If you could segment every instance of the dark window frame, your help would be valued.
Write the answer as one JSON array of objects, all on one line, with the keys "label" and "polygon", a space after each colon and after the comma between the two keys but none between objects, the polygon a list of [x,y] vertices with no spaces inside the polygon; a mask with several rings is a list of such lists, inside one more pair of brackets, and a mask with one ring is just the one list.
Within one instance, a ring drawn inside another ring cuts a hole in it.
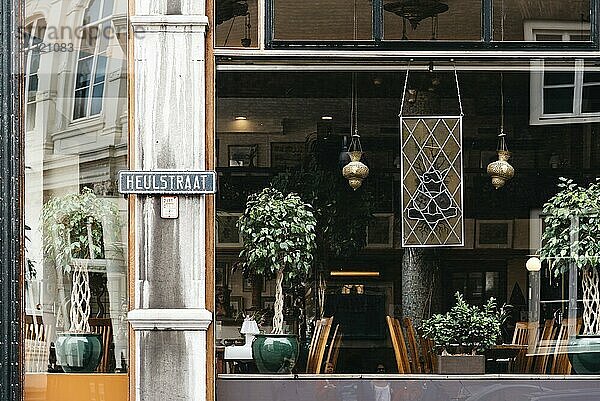
[{"label": "dark window frame", "polygon": [[591,42],[567,42],[493,41],[493,0],[481,0],[482,5],[481,14],[481,41],[421,41],[385,40],[383,22],[384,17],[383,0],[373,0],[373,23],[372,27],[373,39],[356,41],[338,40],[276,40],[274,30],[275,0],[266,0],[264,28],[265,32],[265,49],[270,50],[292,49],[333,50],[385,50],[408,51],[455,51],[468,50],[472,51],[481,50],[485,51],[522,50],[546,51],[553,50],[580,51],[600,49],[599,21],[600,11],[600,0],[591,0],[590,31]]},{"label": "dark window frame", "polygon": [[21,31],[24,2],[20,0],[4,0],[0,6],[0,45],[2,49],[0,56],[0,197],[0,256],[0,364],[2,373],[0,377],[0,401],[17,401],[22,399],[22,387],[23,379],[21,346],[22,310],[21,297],[22,285],[24,228],[22,218],[22,185],[24,170],[22,155],[23,135],[23,60]]}]

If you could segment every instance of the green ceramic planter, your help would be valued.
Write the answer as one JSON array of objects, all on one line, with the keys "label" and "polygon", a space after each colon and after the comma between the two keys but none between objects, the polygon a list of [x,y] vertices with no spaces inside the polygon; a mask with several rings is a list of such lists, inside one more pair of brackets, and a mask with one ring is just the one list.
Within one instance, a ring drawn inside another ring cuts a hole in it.
[{"label": "green ceramic planter", "polygon": [[102,354],[102,343],[100,334],[84,333],[61,333],[57,336],[56,347],[57,364],[61,366],[63,370],[68,373],[90,373],[95,372],[100,362]]},{"label": "green ceramic planter", "polygon": [[583,336],[579,335],[569,341],[569,357],[574,371],[578,374],[600,374],[600,336]]},{"label": "green ceramic planter", "polygon": [[283,334],[279,335],[273,334],[258,334],[252,344],[253,356],[260,373],[291,373],[296,363],[299,352],[299,343],[296,335],[291,335]]}]

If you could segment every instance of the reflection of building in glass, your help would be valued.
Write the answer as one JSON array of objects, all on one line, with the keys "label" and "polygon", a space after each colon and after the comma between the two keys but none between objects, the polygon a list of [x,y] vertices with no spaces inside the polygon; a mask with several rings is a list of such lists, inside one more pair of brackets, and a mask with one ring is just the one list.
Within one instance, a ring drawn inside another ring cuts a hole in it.
[{"label": "reflection of building in glass", "polygon": [[[72,1],[26,1],[25,46],[27,99],[25,118],[25,220],[28,227],[27,257],[32,267],[26,284],[25,301],[28,345],[33,352],[26,351],[26,367],[28,371],[47,371],[50,344],[55,343],[57,334],[69,330],[69,315],[71,275],[56,268],[57,262],[48,256],[48,241],[43,239],[42,210],[48,200],[78,193],[88,187],[98,198],[114,204],[120,215],[104,219],[97,230],[100,249],[96,255],[97,259],[88,263],[91,292],[90,306],[92,330],[104,334],[105,353],[99,369],[106,372],[128,367],[127,325],[124,319],[127,310],[126,251],[127,240],[125,226],[115,224],[127,221],[126,202],[116,194],[116,173],[127,165],[127,84],[126,31],[127,1],[95,0],[90,2]],[[56,224],[67,224],[66,220]]]}]

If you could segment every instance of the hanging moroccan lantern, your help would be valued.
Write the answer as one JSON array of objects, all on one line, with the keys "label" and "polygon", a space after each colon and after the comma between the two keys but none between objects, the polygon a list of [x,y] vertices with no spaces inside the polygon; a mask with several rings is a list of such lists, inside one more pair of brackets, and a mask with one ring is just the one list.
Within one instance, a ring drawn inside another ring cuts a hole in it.
[{"label": "hanging moroccan lantern", "polygon": [[514,177],[515,172],[513,167],[508,162],[510,157],[510,153],[507,148],[505,140],[505,134],[501,133],[499,136],[499,144],[497,152],[498,156],[498,160],[491,163],[487,166],[487,172],[491,177],[493,186],[498,189],[504,186],[506,182]]},{"label": "hanging moroccan lantern", "polygon": [[342,175],[349,181],[349,185],[356,191],[362,184],[362,181],[369,175],[369,169],[361,160],[363,154],[362,147],[360,140],[360,136],[358,133],[358,110],[356,82],[356,73],[352,73],[351,118],[351,128],[353,132],[350,144],[347,153],[350,158],[350,162],[342,168]]},{"label": "hanging moroccan lantern", "polygon": [[[363,152],[360,150],[348,151],[351,161],[342,169],[343,176],[349,181],[349,185],[355,190],[356,190],[362,185],[362,181],[369,175],[369,168],[365,164],[361,162]],[[356,134],[353,138],[351,145],[351,150],[355,140],[355,136],[360,146],[359,138]]]}]

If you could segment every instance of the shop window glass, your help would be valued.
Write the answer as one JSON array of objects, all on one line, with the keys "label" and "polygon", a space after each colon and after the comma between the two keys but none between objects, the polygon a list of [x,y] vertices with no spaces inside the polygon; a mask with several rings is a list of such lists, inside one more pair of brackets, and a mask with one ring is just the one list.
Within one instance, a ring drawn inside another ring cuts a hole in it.
[{"label": "shop window glass", "polygon": [[[493,40],[498,41],[550,41],[554,42],[569,41],[590,41],[590,19],[592,7],[590,0],[567,1],[557,0],[537,0],[533,1],[505,0],[493,0]],[[556,30],[567,31],[563,33]]]},{"label": "shop window glass", "polygon": [[[535,125],[530,122],[530,65],[519,70],[518,64],[497,63],[479,71],[458,69],[465,125],[461,144],[464,187],[464,245],[450,248],[402,248],[402,195],[406,187],[403,176],[398,116],[405,76],[405,71],[317,72],[221,72],[217,74],[216,151],[220,190],[217,195],[216,282],[216,322],[217,374],[228,378],[222,386],[230,386],[238,378],[226,375],[264,371],[248,342],[254,329],[245,319],[256,320],[259,332],[270,333],[278,294],[275,275],[258,276],[244,267],[245,253],[240,253],[249,240],[236,224],[244,214],[249,196],[271,186],[284,193],[295,192],[317,212],[317,249],[309,273],[283,282],[283,331],[294,334],[304,346],[323,359],[299,359],[293,373],[379,374],[394,373],[448,373],[427,358],[442,351],[427,348],[424,318],[451,311],[459,301],[481,309],[493,296],[497,311],[506,304],[495,339],[480,352],[488,361],[479,373],[544,374],[562,375],[584,373],[583,365],[569,362],[569,342],[585,324],[576,322],[591,311],[581,300],[586,283],[581,275],[575,275],[579,296],[576,309],[569,309],[569,299],[576,293],[567,273],[556,273],[545,259],[539,266],[528,259],[544,244],[564,237],[549,234],[554,226],[540,211],[559,192],[559,176],[571,178],[585,189],[600,176],[600,155],[596,138],[598,127],[591,122]],[[553,62],[547,64],[539,83],[544,89],[546,113],[572,111],[575,93],[579,93],[582,110],[597,110],[597,74],[579,62]],[[417,65],[409,76],[405,114],[427,116],[452,115],[457,112],[456,86],[450,60],[447,68],[426,72],[426,64]],[[342,167],[349,162],[347,151],[353,108],[364,154],[362,160],[371,171],[355,192],[342,175]],[[486,173],[487,164],[498,159],[496,151],[502,111],[507,142],[516,176],[497,190]],[[443,183],[430,172],[423,187],[436,195],[416,197],[415,204],[431,216],[445,203]],[[456,149],[435,132],[415,166],[420,164],[438,148]],[[267,225],[258,234],[266,243],[274,232]],[[449,330],[454,337],[466,329],[465,322]],[[600,240],[600,229],[588,232],[585,236]],[[416,141],[426,130],[420,130],[406,141]],[[450,343],[446,350],[457,353],[457,343]],[[260,244],[246,252],[263,252]],[[532,330],[533,344],[528,344],[528,330]],[[588,228],[594,217],[581,220]],[[258,347],[263,337],[255,339],[254,347]],[[353,80],[356,96],[352,102]]]},{"label": "shop window glass", "polygon": [[[421,9],[418,2],[413,2],[418,6],[404,5],[408,2],[389,0],[384,3],[384,39],[389,40],[436,40],[459,41],[478,41],[482,40],[481,24],[482,4],[481,0],[471,0],[456,2],[422,2]],[[420,17],[412,17],[416,14]]]},{"label": "shop window glass", "polygon": [[215,47],[257,48],[259,46],[258,39],[259,20],[258,15],[258,0],[215,0]]},{"label": "shop window glass", "polygon": [[[25,93],[28,97],[27,122],[36,120],[35,126],[28,123],[24,146],[25,174],[24,197],[25,253],[23,345],[24,397],[25,401],[67,399],[124,401],[128,399],[129,343],[126,316],[128,308],[127,255],[127,202],[116,190],[116,173],[127,167],[127,126],[123,124],[127,115],[127,46],[117,40],[111,27],[111,18],[127,16],[127,2],[92,0],[84,10],[74,11],[62,2],[25,2],[25,16],[45,15],[25,27],[25,43],[27,66]],[[102,114],[102,119],[90,124],[69,125],[73,119]],[[63,45],[62,50],[42,51],[40,44],[56,44]],[[65,74],[64,65],[76,67],[76,74]],[[83,25],[65,26],[65,21],[78,21]],[[115,72],[116,79],[107,80],[108,71]]]},{"label": "shop window glass", "polygon": [[319,41],[334,40],[373,40],[372,23],[372,2],[367,0],[354,0],[350,1],[342,0],[311,0],[299,2],[288,0],[273,0],[273,11],[274,40],[304,41],[309,40]]}]

